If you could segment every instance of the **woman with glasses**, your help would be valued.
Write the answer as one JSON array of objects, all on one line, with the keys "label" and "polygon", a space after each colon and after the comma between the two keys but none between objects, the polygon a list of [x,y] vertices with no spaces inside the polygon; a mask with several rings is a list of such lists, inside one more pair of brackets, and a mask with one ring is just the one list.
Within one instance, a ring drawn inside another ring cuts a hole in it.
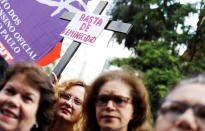
[{"label": "woman with glasses", "polygon": [[82,106],[84,99],[85,94],[86,86],[82,81],[78,80],[68,80],[70,81],[66,81],[61,84],[56,86],[56,93],[57,99],[55,113],[55,119],[53,123],[50,128],[50,131],[76,131],[80,130],[80,126],[79,126],[82,110]]},{"label": "woman with glasses", "polygon": [[180,131],[184,130],[195,131],[205,131],[205,75],[203,74],[199,74],[199,75],[183,80],[176,85],[163,101],[161,105],[158,118],[156,124],[156,131]]},{"label": "woman with glasses", "polygon": [[84,125],[83,127],[84,131],[124,131],[151,130],[148,120],[149,120],[149,112],[150,114],[148,95],[147,91],[142,82],[141,82],[134,76],[126,72],[120,71],[111,71],[100,76],[93,82],[88,90],[88,94],[84,103],[83,111],[84,117]]}]

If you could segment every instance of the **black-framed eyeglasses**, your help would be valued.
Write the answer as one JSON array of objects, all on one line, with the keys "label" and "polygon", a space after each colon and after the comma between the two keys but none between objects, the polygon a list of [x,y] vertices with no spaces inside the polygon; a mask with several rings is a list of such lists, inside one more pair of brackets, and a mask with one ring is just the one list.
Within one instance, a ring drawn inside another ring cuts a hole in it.
[{"label": "black-framed eyeglasses", "polygon": [[168,119],[173,121],[178,119],[182,114],[186,112],[186,110],[191,108],[193,110],[194,114],[197,119],[201,124],[205,125],[205,105],[195,104],[197,105],[191,105],[184,102],[171,100],[164,100],[161,105],[160,110],[160,112],[159,113],[163,115]]},{"label": "black-framed eyeglasses", "polygon": [[106,106],[109,101],[112,100],[117,107],[123,107],[127,105],[128,103],[132,103],[132,100],[128,97],[126,97],[118,95],[99,95],[96,100],[96,106]]},{"label": "black-framed eyeglasses", "polygon": [[59,97],[69,101],[71,98],[72,100],[72,102],[77,105],[82,105],[83,101],[82,103],[82,100],[78,99],[80,98],[74,97],[70,94],[69,93],[59,92]]}]

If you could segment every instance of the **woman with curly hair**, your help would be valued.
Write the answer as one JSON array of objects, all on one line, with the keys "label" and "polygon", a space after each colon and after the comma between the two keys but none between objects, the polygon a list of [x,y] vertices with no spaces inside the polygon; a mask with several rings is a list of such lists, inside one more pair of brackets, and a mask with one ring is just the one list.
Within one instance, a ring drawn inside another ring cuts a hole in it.
[{"label": "woman with curly hair", "polygon": [[53,123],[50,128],[50,131],[76,131],[80,130],[80,125],[79,125],[81,117],[82,109],[82,105],[84,100],[85,92],[87,86],[85,85],[83,81],[79,80],[68,80],[59,85],[56,86],[56,93],[57,101],[55,107],[55,119]]},{"label": "woman with curly hair", "polygon": [[83,127],[84,131],[125,131],[150,130],[152,129],[149,123],[150,111],[148,95],[147,91],[142,82],[133,75],[123,71],[112,71],[101,75],[92,83],[90,88],[89,88],[87,97],[84,103],[83,111],[84,117],[84,125]]},{"label": "woman with curly hair", "polygon": [[18,62],[10,66],[7,71],[4,79],[0,86],[0,131],[27,131],[32,130],[46,131],[48,128],[54,117],[53,109],[55,102],[55,92],[49,77],[47,75],[41,68],[36,65],[22,62]]}]

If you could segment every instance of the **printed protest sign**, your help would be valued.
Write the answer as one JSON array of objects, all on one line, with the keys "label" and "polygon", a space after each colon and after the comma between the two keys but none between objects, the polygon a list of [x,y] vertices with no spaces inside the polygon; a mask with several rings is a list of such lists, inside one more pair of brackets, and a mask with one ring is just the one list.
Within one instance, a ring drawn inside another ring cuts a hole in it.
[{"label": "printed protest sign", "polygon": [[97,39],[100,34],[101,33],[108,22],[110,20],[106,17],[105,17],[98,15],[91,14],[83,12],[78,12],[67,26],[63,32],[61,32],[61,36],[69,38],[74,40],[80,42],[88,44],[93,45],[93,44]]},{"label": "printed protest sign", "polygon": [[67,21],[63,21],[59,19],[60,16],[63,11],[79,12],[80,11],[87,11],[86,6],[89,0],[9,0],[1,0],[0,3],[0,54],[4,57],[7,62],[14,62],[18,61],[37,62],[43,57],[51,51],[62,38],[59,34],[65,28],[68,23]]}]

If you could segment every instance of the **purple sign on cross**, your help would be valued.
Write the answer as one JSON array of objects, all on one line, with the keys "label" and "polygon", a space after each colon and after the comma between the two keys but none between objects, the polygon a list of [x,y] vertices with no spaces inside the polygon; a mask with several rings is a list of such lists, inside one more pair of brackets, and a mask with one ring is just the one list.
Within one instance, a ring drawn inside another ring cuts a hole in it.
[{"label": "purple sign on cross", "polygon": [[60,34],[64,29],[69,22],[61,20],[59,18],[63,11],[72,11],[70,12],[86,11],[88,10],[86,6],[89,0],[1,0],[0,3],[0,55],[3,56],[8,63],[12,63],[18,61],[37,62],[43,57],[51,51],[62,38]]}]

